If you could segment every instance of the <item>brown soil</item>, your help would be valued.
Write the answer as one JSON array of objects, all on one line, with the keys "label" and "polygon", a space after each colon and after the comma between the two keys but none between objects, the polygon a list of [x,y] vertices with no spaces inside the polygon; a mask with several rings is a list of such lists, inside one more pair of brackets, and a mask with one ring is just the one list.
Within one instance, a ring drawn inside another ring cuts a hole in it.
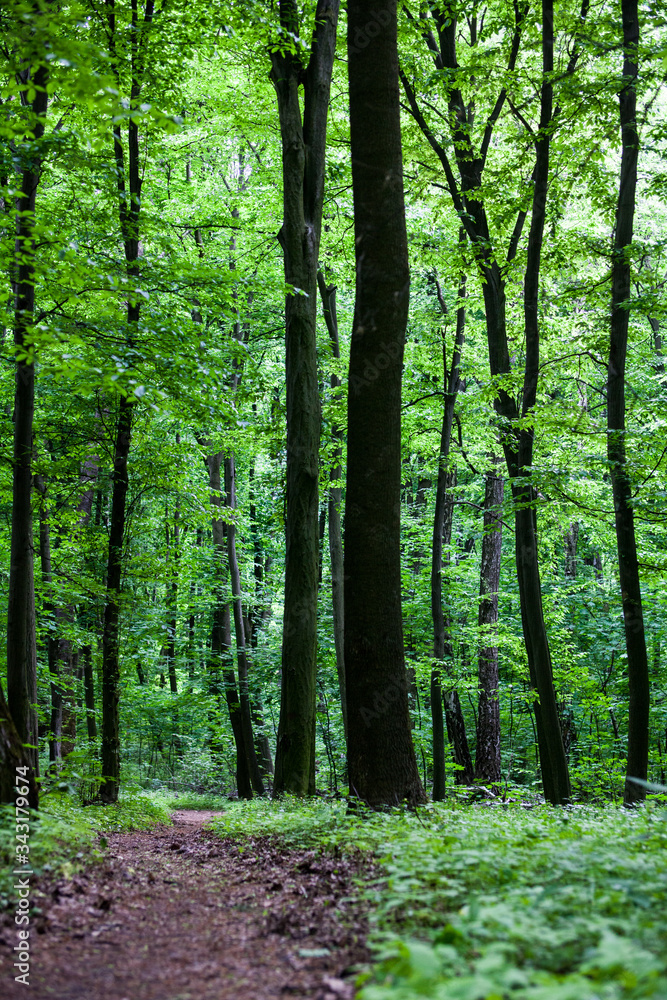
[{"label": "brown soil", "polygon": [[175,813],[173,827],[159,827],[149,832],[110,835],[104,859],[69,879],[34,886],[33,903],[43,911],[30,922],[30,988],[14,982],[16,930],[9,917],[0,927],[0,996],[5,1000],[30,997],[36,1000],[268,1000],[287,997],[305,997],[320,1000],[350,1000],[354,996],[350,968],[367,958],[364,942],[366,926],[358,905],[351,902],[355,877],[368,863],[363,859],[337,858],[312,851],[286,850],[268,839],[220,840],[201,827],[214,813]]}]

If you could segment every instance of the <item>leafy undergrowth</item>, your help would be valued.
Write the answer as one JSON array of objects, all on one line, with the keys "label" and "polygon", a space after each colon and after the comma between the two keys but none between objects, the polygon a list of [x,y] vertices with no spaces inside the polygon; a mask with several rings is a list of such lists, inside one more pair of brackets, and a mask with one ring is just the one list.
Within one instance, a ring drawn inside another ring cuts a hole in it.
[{"label": "leafy undergrowth", "polygon": [[[146,829],[160,822],[169,822],[169,809],[164,801],[141,794],[124,794],[117,805],[94,804],[83,808],[74,796],[57,791],[42,796],[40,810],[31,811],[28,836],[30,867],[36,877],[47,875],[68,877],[85,863],[101,855],[97,845],[104,846],[104,835],[112,832]],[[13,806],[1,805],[0,810],[0,910],[12,905],[14,894],[12,886],[15,879],[12,874],[15,826],[15,815]]]},{"label": "leafy undergrowth", "polygon": [[667,999],[667,813],[651,804],[632,812],[614,808],[524,808],[520,805],[466,806],[431,806],[414,815],[403,812],[367,816],[347,815],[344,804],[271,802],[235,803],[213,823],[217,834],[238,837],[268,834],[282,838],[285,842],[372,851],[385,877],[364,885],[378,962],[360,981],[360,1000],[409,1000],[424,997],[440,1000],[612,1000]]}]

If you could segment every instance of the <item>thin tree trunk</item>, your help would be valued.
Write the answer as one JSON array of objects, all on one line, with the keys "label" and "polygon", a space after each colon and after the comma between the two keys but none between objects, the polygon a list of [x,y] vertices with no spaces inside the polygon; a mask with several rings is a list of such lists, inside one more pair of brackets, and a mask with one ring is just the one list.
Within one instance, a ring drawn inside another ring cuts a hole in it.
[{"label": "thin tree trunk", "polygon": [[[13,476],[9,586],[7,621],[7,704],[22,743],[29,745],[28,754],[34,773],[38,776],[38,727],[36,707],[36,661],[33,563],[32,488],[32,449],[34,406],[34,362],[30,357],[30,328],[33,321],[35,302],[35,246],[34,237],[36,198],[42,165],[40,149],[47,109],[48,70],[44,64],[36,69],[32,83],[36,92],[30,108],[34,121],[31,127],[31,151],[21,177],[21,194],[17,202],[14,342],[17,352],[14,413]],[[29,70],[20,74],[24,83],[29,81]]]},{"label": "thin tree trunk", "polygon": [[[92,743],[96,741],[97,737],[97,731],[94,688],[94,680],[92,656],[92,646],[89,643],[81,648],[80,653],[83,663],[83,672],[84,690],[88,739]],[[138,664],[138,671],[141,666]]]},{"label": "thin tree trunk", "polygon": [[619,95],[622,148],[621,168],[612,267],[612,307],[607,392],[607,451],[613,491],[617,545],[628,667],[629,697],[628,751],[624,803],[630,805],[645,800],[646,788],[629,779],[635,778],[646,781],[648,772],[650,687],[632,501],[632,491],[626,453],[625,392],[626,361],[628,340],[631,265],[628,253],[633,237],[639,143],[636,118],[636,88],[640,34],[637,0],[622,0],[622,19],[624,56],[623,73],[624,85]]},{"label": "thin tree trunk", "polygon": [[[244,743],[253,790],[260,795],[264,795],[264,786],[255,750],[248,680],[248,666],[243,615],[241,581],[236,546],[236,527],[232,520],[226,526],[227,557],[231,584],[239,686],[239,700]],[[224,459],[224,479],[227,509],[236,511],[236,478],[234,456],[230,455]]]},{"label": "thin tree trunk", "polygon": [[350,0],[348,7],[348,52],[352,169],[355,226],[356,296],[349,371],[347,471],[344,562],[345,578],[345,662],[348,715],[348,770],[351,795],[377,809],[406,801],[413,806],[426,800],[417,767],[410,727],[402,622],[400,547],[401,447],[401,381],[410,281],[405,220],[399,105],[396,0],[379,0],[372,13],[380,29],[370,45],[356,45],[369,23],[369,4],[360,0]]},{"label": "thin tree trunk", "polygon": [[[344,732],[347,740],[347,706],[345,680],[344,651],[344,598],[343,575],[343,547],[341,518],[342,496],[341,482],[342,476],[343,430],[335,423],[330,431],[334,442],[328,502],[329,547],[331,568],[334,640]],[[318,271],[318,283],[326,325],[331,341],[333,358],[340,359],[340,348],[336,304],[336,286],[327,286],[323,273]],[[330,381],[332,392],[337,394],[341,388],[342,384],[338,376],[333,372]]]},{"label": "thin tree trunk", "polygon": [[[129,487],[127,465],[130,448],[132,418],[134,405],[121,395],[114,451],[114,466],[112,474],[112,504],[107,565],[107,582],[102,645],[103,654],[102,665],[102,783],[100,789],[100,797],[103,802],[114,803],[118,798],[120,774],[120,743],[118,705],[120,693],[119,686],[120,675],[119,642],[120,595],[122,575],[122,557],[125,529],[127,492]],[[128,307],[128,322],[130,310],[136,308],[138,320],[138,307]]]},{"label": "thin tree trunk", "polygon": [[47,625],[47,658],[50,677],[51,707],[49,737],[49,757],[50,765],[56,765],[62,757],[61,745],[62,737],[63,705],[63,690],[61,686],[58,637],[60,620],[62,616],[58,616],[53,597],[52,565],[50,537],[49,512],[46,507],[46,489],[42,475],[37,475],[34,480],[36,490],[40,496],[39,511],[39,545],[42,581],[44,591],[43,608],[43,615]]},{"label": "thin tree trunk", "polygon": [[[224,688],[235,744],[237,760],[236,772],[238,793],[241,798],[251,799],[253,794],[249,756],[246,745],[241,705],[234,672],[231,648],[231,620],[229,604],[224,597],[225,584],[224,569],[227,558],[226,548],[225,525],[221,518],[212,516],[212,527],[216,576],[212,636],[212,660],[214,677],[222,669]],[[222,507],[221,484],[222,452],[207,456],[212,506],[218,510]]]},{"label": "thin tree trunk", "polygon": [[[122,557],[125,532],[127,494],[129,489],[128,470],[134,402],[128,396],[120,395],[112,477],[112,504],[107,567],[107,584],[102,647],[102,771],[100,798],[105,803],[117,802],[120,777],[120,746],[118,713],[120,672],[119,643],[120,595],[122,575]],[[128,122],[128,149],[127,168],[120,124],[113,120],[112,129],[120,227],[129,284],[133,288],[139,276],[139,227],[141,207],[141,172],[138,122],[131,116]],[[153,21],[154,0],[145,0],[143,21],[139,23],[138,2],[133,2],[130,41],[131,79],[130,108],[135,110],[139,105],[145,70],[145,35]],[[130,350],[136,339],[140,313],[140,298],[129,295],[127,299],[127,345]],[[114,0],[107,0],[108,33],[113,67],[118,74]]]},{"label": "thin tree trunk", "polygon": [[498,687],[498,649],[494,634],[498,619],[498,595],[501,565],[502,537],[502,525],[500,519],[504,489],[504,483],[496,468],[486,474],[484,510],[484,522],[480,574],[480,598],[478,621],[481,636],[478,658],[479,697],[478,701],[475,779],[497,784],[501,777],[501,739]]},{"label": "thin tree trunk", "polygon": [[[279,236],[284,253],[285,281],[300,292],[288,295],[285,304],[286,346],[286,400],[287,434],[285,591],[282,657],[281,703],[276,756],[274,794],[308,795],[315,791],[314,759],[316,714],[318,547],[318,483],[320,412],[316,343],[317,273],[322,214],[327,117],[340,0],[318,0],[309,61],[304,68],[299,55],[289,51],[272,53],[272,80],[277,94],[283,154],[283,222]],[[293,37],[299,37],[298,5],[292,0],[279,0],[281,28]],[[303,86],[303,117],[299,99]]]},{"label": "thin tree trunk", "polygon": [[[442,341],[445,394],[439,453],[432,545],[431,574],[431,608],[434,640],[433,649],[435,662],[432,668],[430,694],[433,735],[433,801],[443,801],[445,796],[445,756],[444,721],[454,750],[454,758],[459,767],[456,773],[456,782],[469,784],[472,780],[472,765],[459,695],[445,680],[444,715],[443,710],[443,671],[453,655],[450,626],[444,615],[442,578],[443,558],[443,547],[448,548],[451,538],[453,507],[450,491],[451,475],[448,466],[455,404],[460,382],[460,363],[465,334],[465,318],[466,277],[462,273],[459,286],[455,339],[452,354],[452,366],[448,370],[444,332]],[[440,306],[444,316],[448,309],[436,278],[436,285]],[[465,243],[465,232],[460,232],[459,247]]]}]

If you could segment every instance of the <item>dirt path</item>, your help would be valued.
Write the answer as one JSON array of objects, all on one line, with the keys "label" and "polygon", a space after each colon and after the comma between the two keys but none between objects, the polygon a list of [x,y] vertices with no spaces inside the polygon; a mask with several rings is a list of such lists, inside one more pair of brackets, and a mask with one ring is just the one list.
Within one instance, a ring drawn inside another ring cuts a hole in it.
[{"label": "dirt path", "polygon": [[348,900],[359,865],[345,858],[322,857],[312,851],[282,850],[265,838],[243,843],[218,839],[201,828],[211,813],[176,813],[173,827],[160,827],[150,832],[111,835],[104,860],[72,878],[41,887],[32,900],[44,911],[32,921],[30,943],[30,988],[13,982],[15,928],[8,922],[0,926],[0,995],[5,1000],[28,997],[39,1000],[267,1000],[304,996],[313,1000],[351,1000],[354,988],[340,978],[350,966],[366,958],[363,942],[366,924]]}]

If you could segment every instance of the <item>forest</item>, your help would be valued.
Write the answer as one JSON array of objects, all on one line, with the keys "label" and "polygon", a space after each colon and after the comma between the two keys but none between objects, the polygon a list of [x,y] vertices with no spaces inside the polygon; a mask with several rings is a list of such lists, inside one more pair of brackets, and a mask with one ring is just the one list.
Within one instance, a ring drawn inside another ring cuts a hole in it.
[{"label": "forest", "polygon": [[[1,0],[0,181],[0,625],[8,637],[0,678],[0,853],[47,879],[70,879],[128,836],[139,853],[175,809],[184,851],[201,852],[210,835],[266,860],[277,842],[301,875],[343,857],[348,885],[331,904],[336,913],[361,891],[358,929],[322,930],[298,961],[325,964],[324,986],[304,985],[300,996],[353,997],[349,968],[364,1000],[667,997],[667,588],[667,384],[663,340],[667,309],[667,11],[658,0],[405,0],[189,0]],[[18,839],[15,810],[26,807],[32,847]],[[134,992],[141,1000],[186,995],[173,990]],[[11,883],[0,880],[0,905],[13,905]],[[120,1000],[119,985],[87,995]],[[202,814],[192,834],[187,810]]]}]

